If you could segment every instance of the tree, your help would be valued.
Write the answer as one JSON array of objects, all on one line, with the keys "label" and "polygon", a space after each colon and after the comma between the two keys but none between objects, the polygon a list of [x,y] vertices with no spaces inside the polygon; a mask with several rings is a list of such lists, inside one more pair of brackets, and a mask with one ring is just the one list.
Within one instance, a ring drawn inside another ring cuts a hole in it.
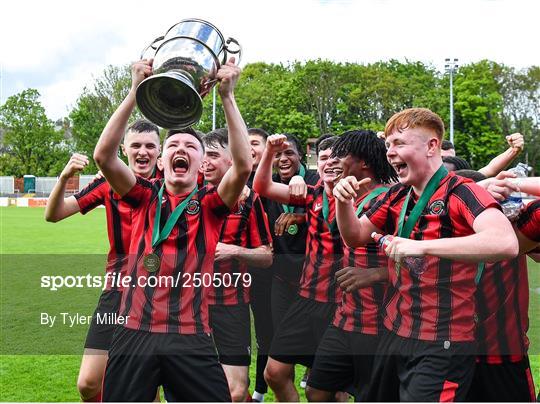
[{"label": "tree", "polygon": [[27,89],[18,94],[9,97],[0,108],[0,127],[3,133],[3,152],[0,158],[0,174],[19,177],[28,174],[39,176],[56,176],[61,170],[69,155],[69,145],[64,141],[63,132],[55,130],[53,122],[46,117],[45,110],[39,101],[40,93],[34,89]]},{"label": "tree", "polygon": [[[81,95],[78,99],[75,107],[71,112],[69,116],[72,122],[72,131],[75,150],[90,157],[90,165],[82,172],[89,173],[95,173],[97,169],[93,161],[92,157],[94,149],[100,135],[109,119],[128,93],[131,85],[130,65],[120,66],[111,66],[106,68],[101,76],[96,79],[91,89],[85,87]],[[134,120],[141,116],[140,112],[136,108],[132,118]]]},{"label": "tree", "polygon": [[503,105],[500,87],[495,78],[495,72],[501,67],[493,62],[485,60],[478,63],[462,66],[456,75],[455,82],[455,100],[454,104],[455,116],[455,129],[456,151],[458,155],[468,160],[472,166],[478,169],[484,166],[494,157],[505,149],[506,144],[501,124],[501,117]]}]

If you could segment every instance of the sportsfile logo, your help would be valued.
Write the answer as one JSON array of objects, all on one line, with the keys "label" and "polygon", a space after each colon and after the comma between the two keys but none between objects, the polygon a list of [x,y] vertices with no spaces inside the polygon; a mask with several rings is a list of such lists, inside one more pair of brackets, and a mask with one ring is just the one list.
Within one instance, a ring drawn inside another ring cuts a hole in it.
[{"label": "sportsfile logo", "polygon": [[83,275],[77,275],[57,276],[45,275],[41,277],[41,288],[47,289],[51,291],[57,291],[63,288],[99,288],[103,290],[108,288],[123,289],[134,287],[168,288],[229,287],[237,287],[241,285],[248,288],[251,284],[251,273],[179,273],[175,276],[171,275],[139,275],[134,279],[128,275],[123,276],[119,274],[108,273],[102,276],[98,276],[89,274]]}]

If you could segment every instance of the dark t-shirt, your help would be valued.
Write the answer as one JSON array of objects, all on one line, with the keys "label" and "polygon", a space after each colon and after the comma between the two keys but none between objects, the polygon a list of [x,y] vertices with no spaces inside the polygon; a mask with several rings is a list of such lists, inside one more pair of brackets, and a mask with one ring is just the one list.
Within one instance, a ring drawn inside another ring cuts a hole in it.
[{"label": "dark t-shirt", "polygon": [[[271,270],[274,276],[295,286],[298,286],[305,258],[307,227],[306,223],[299,225],[297,234],[293,235],[286,232],[281,236],[276,236],[274,232],[274,226],[276,221],[284,211],[282,204],[265,198],[261,198],[265,211],[267,214],[273,243],[274,257],[272,266],[264,271]],[[305,181],[307,185],[314,185],[318,182],[319,177],[315,170],[306,170]],[[294,213],[305,213],[304,207],[294,207]],[[277,173],[272,176],[274,182],[283,183]]]}]

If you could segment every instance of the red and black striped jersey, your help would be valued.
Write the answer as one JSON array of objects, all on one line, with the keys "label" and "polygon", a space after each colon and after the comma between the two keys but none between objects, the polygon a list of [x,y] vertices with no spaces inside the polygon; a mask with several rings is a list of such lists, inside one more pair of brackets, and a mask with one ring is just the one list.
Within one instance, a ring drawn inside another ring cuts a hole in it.
[{"label": "red and black striped jersey", "polygon": [[[346,331],[358,332],[365,334],[378,335],[382,329],[382,322],[383,306],[386,289],[386,284],[378,283],[375,285],[357,290],[351,293],[347,293],[343,292],[341,303],[336,309],[333,325]],[[353,267],[360,271],[369,268],[388,266],[388,258],[382,249],[378,247],[376,243],[370,243],[365,246],[356,249],[344,246],[344,266]],[[362,208],[362,213],[358,216],[368,211],[377,199],[381,199],[384,195],[380,195],[379,197],[370,201]],[[359,197],[355,204],[355,211],[360,204],[369,193],[367,193]]]},{"label": "red and black striped jersey", "polygon": [[[127,204],[119,199],[110,186],[106,179],[102,177],[93,181],[75,195],[80,211],[83,215],[101,205],[105,205],[108,238],[109,242],[109,250],[107,258],[106,273],[119,273],[123,274],[127,260],[127,256],[131,239],[131,207]],[[106,289],[111,291],[111,284],[108,282]],[[116,283],[113,288],[117,289]]]},{"label": "red and black striped jersey", "polygon": [[[267,217],[260,198],[255,192],[251,191],[247,199],[236,206],[226,218],[222,228],[219,241],[223,243],[249,248],[256,248],[265,245],[270,245],[272,240]],[[249,287],[243,280],[243,275],[247,273],[247,264],[234,260],[219,261],[214,264],[214,274],[220,274],[220,286],[210,290],[210,304],[231,305],[242,303],[249,303]]]},{"label": "red and black striped jersey", "polygon": [[336,283],[335,274],[339,269],[343,268],[343,244],[335,219],[335,203],[333,195],[328,195],[328,222],[333,224],[333,230],[330,229],[323,215],[323,201],[324,185],[314,186],[308,185],[307,198],[290,201],[290,205],[305,206],[307,214],[307,222],[306,255],[299,286],[299,293],[302,297],[326,303],[339,303],[341,299],[341,290]]},{"label": "red and black striped jersey", "polygon": [[522,255],[511,260],[507,260],[494,263],[486,263],[476,295],[478,322],[477,328],[478,360],[490,363],[501,363],[507,361],[515,362],[520,361],[527,352],[529,341],[527,337],[528,325],[529,290],[526,255]]},{"label": "red and black striped jersey", "polygon": [[[478,265],[430,256],[425,256],[422,260],[422,265],[413,270],[408,270],[403,264],[400,271],[396,271],[394,260],[389,260],[389,275],[394,291],[387,304],[384,322],[385,327],[403,337],[433,341],[473,341],[475,333],[475,295]],[[474,235],[473,224],[477,216],[489,208],[501,208],[486,190],[466,179],[450,173],[442,179],[438,188],[431,197],[414,227],[410,237],[414,240],[431,240]],[[376,202],[366,214],[373,224],[387,234],[397,234],[399,216],[410,187],[398,183],[390,189],[382,199]],[[405,212],[407,217],[417,201],[413,192]]]},{"label": "red and black striped jersey", "polygon": [[[124,316],[128,316],[126,328],[162,333],[196,334],[210,332],[208,317],[208,294],[213,284],[213,263],[215,250],[224,220],[229,211],[215,189],[202,188],[195,193],[178,219],[167,239],[153,248],[152,241],[156,207],[161,209],[160,229],[163,228],[168,218],[177,206],[185,199],[187,195],[172,195],[166,189],[160,202],[156,199],[164,180],[146,180],[138,177],[135,186],[122,198],[132,206],[132,230],[133,238],[130,248],[130,260],[127,273],[131,278],[131,284],[123,293],[120,312]],[[144,257],[153,252],[161,259],[158,272],[148,272],[144,266]]]},{"label": "red and black striped jersey", "polygon": [[521,233],[529,239],[533,241],[540,242],[540,199],[530,202],[527,206],[525,210],[520,216],[516,224],[517,228],[521,231]]}]

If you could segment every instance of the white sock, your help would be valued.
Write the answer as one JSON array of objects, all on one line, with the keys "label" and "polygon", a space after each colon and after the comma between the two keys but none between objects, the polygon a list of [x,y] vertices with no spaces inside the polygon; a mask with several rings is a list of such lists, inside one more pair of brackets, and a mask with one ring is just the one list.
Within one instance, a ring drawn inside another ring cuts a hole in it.
[{"label": "white sock", "polygon": [[264,394],[262,394],[256,391],[254,391],[252,395],[252,400],[258,402],[263,402],[264,400]]}]

